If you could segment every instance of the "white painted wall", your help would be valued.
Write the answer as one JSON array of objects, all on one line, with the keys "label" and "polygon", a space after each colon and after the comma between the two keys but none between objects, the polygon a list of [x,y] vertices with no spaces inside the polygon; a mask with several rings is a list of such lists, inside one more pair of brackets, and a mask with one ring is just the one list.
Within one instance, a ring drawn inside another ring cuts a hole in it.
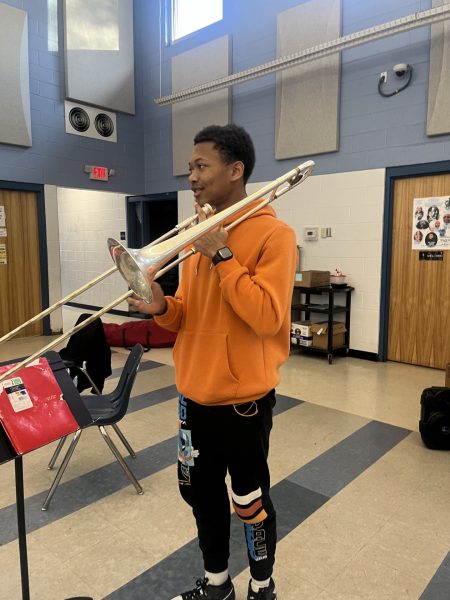
[{"label": "white painted wall", "polygon": [[[77,189],[57,188],[57,202],[58,206],[62,297],[109,269],[113,265],[107,247],[107,238],[112,237],[120,240],[120,231],[126,231],[126,207],[124,194]],[[115,273],[72,301],[102,308],[121,295],[129,288],[119,273]],[[124,302],[114,307],[119,310],[128,310],[128,305]],[[127,244],[126,238],[123,243]]]},{"label": "white painted wall", "polygon": [[[333,270],[338,267],[348,276],[348,283],[355,288],[352,298],[350,347],[354,350],[378,353],[378,343],[380,316],[380,297],[385,169],[370,170],[315,176],[311,176],[301,184],[274,202],[273,206],[280,218],[292,226],[296,233],[301,249],[301,270]],[[179,195],[179,220],[193,214],[193,200],[191,191],[181,191]],[[319,241],[304,241],[304,227],[319,227]],[[332,238],[320,239],[321,227],[331,227]],[[250,194],[260,189],[266,182],[247,185],[247,193]],[[342,320],[341,314],[337,320]]]},{"label": "white painted wall", "polygon": [[[375,169],[356,172],[312,176],[275,202],[274,207],[279,217],[291,225],[296,231],[298,242],[302,247],[301,266],[303,270],[315,269],[332,271],[339,266],[348,276],[348,283],[356,288],[352,296],[351,333],[350,346],[355,350],[377,353],[380,317],[380,292],[385,169]],[[65,295],[110,268],[111,262],[106,244],[107,237],[120,238],[120,231],[126,231],[125,195],[76,189],[57,188],[57,201],[61,272],[61,294]],[[105,306],[127,290],[126,284],[117,272],[73,301],[100,307]],[[187,189],[178,193],[178,221],[194,214],[192,193]],[[331,227],[333,237],[304,242],[304,227]],[[248,194],[258,191],[266,182],[247,185]],[[57,277],[52,274],[51,281],[56,290]],[[115,308],[127,311],[126,302]]]}]

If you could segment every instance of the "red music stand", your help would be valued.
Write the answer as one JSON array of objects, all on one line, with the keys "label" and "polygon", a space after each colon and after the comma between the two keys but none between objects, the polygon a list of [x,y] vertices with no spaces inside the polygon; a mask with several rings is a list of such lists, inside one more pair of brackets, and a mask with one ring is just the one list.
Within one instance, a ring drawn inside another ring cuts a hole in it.
[{"label": "red music stand", "polygon": [[[57,352],[51,351],[44,354],[39,366],[30,366],[20,370],[11,377],[10,387],[6,388],[3,381],[0,393],[0,464],[15,460],[16,501],[22,592],[22,600],[30,600],[26,531],[23,471],[23,462],[22,455],[45,445],[80,428],[90,425],[92,421],[82,399]],[[63,397],[55,401],[55,392]],[[14,365],[0,368],[4,372]],[[16,410],[10,410],[15,402]]]}]

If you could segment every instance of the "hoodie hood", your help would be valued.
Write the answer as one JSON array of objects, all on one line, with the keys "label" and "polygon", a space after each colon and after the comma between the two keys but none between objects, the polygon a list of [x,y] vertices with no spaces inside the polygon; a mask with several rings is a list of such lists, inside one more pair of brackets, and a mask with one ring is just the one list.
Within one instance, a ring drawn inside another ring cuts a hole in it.
[{"label": "hoodie hood", "polygon": [[[247,206],[242,208],[233,215],[229,216],[223,223],[223,226],[229,225],[235,221],[255,207],[263,201],[263,198],[260,198],[248,204]],[[257,211],[248,217],[248,219],[255,218],[263,216],[271,216],[276,219],[276,214],[274,209],[268,204]]]}]

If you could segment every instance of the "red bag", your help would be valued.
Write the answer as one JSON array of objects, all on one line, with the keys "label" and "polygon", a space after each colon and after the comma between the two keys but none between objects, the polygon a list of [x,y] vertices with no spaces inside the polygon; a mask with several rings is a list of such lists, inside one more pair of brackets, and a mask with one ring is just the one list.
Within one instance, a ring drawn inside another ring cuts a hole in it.
[{"label": "red bag", "polygon": [[147,352],[152,347],[172,347],[176,339],[176,333],[166,330],[161,327],[152,319],[145,320],[133,321],[120,324],[103,323],[107,343],[112,346],[129,348],[140,342]]}]

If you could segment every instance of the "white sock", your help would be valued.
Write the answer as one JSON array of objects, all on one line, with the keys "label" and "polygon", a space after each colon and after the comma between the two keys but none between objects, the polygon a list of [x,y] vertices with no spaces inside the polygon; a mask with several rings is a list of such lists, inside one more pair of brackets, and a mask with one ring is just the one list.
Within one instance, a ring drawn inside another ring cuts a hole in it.
[{"label": "white sock", "polygon": [[212,573],[205,571],[205,575],[208,579],[208,583],[214,586],[218,586],[221,585],[227,581],[228,577],[228,568],[224,571],[219,573]]},{"label": "white sock", "polygon": [[257,592],[262,588],[268,587],[270,583],[270,576],[267,580],[261,581],[256,580],[252,578],[251,582],[251,586],[254,592]]}]

